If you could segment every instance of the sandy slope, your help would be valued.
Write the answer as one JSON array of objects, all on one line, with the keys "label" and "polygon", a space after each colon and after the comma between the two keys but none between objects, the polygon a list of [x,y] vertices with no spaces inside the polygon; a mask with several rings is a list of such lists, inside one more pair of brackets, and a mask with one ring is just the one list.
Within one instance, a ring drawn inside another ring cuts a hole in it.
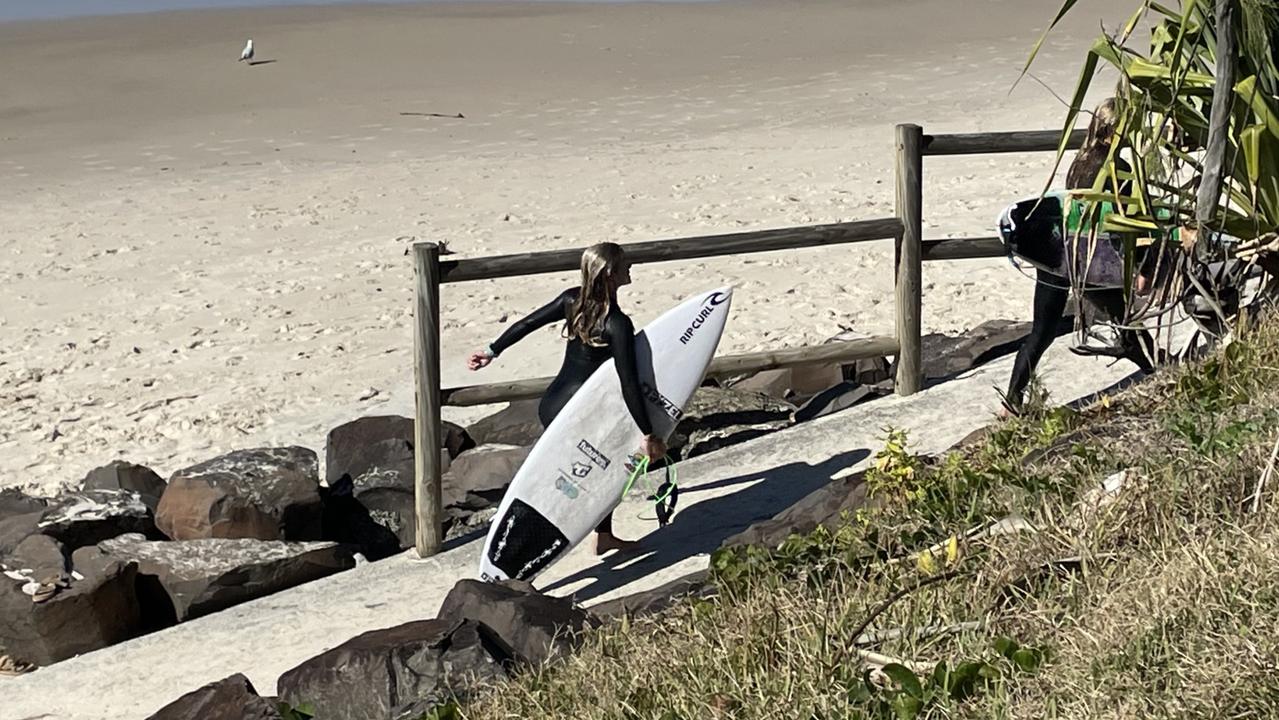
[{"label": "sandy slope", "polygon": [[[411,411],[411,263],[403,253],[413,239],[445,240],[459,254],[476,255],[887,216],[892,213],[892,124],[916,121],[932,131],[1040,129],[1059,123],[1060,103],[1033,80],[1008,93],[1034,38],[1058,3],[1050,0],[676,4],[672,5],[436,5],[227,11],[0,25],[0,67],[20,69],[0,78],[0,483],[50,489],[118,456],[151,465],[162,473],[231,448],[295,442],[321,450],[327,428],[362,414]],[[640,267],[623,300],[640,325],[694,289],[730,281],[739,287],[724,352],[819,341],[847,327],[875,334],[892,330],[890,246],[874,245]],[[553,330],[538,335],[479,377],[465,372],[461,358],[573,279],[565,275],[447,286],[444,290],[445,382],[451,384],[553,373],[562,350]],[[926,234],[935,237],[988,232],[1000,207],[1042,185],[1052,157],[1037,155],[928,160],[925,192]],[[959,330],[991,317],[1026,316],[1031,283],[1001,261],[967,261],[926,267],[925,329]],[[1059,93],[1068,93],[1099,18],[1116,21],[1112,4],[1086,0],[1046,50],[1036,73]],[[234,60],[250,34],[265,64],[247,68]]]}]

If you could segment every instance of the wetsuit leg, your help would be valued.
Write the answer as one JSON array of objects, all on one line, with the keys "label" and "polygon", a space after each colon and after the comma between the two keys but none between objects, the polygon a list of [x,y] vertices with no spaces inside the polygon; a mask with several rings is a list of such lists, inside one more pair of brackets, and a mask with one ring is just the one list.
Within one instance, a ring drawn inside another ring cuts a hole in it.
[{"label": "wetsuit leg", "polygon": [[1031,332],[1018,351],[1008,388],[1007,401],[1014,408],[1020,407],[1025,389],[1029,383],[1033,371],[1043,354],[1055,338],[1060,321],[1064,314],[1069,297],[1068,282],[1064,279],[1038,270],[1033,303],[1033,312]]},{"label": "wetsuit leg", "polygon": [[[1123,357],[1133,362],[1142,370],[1149,373],[1155,371],[1151,360],[1156,357],[1156,346],[1153,338],[1148,331],[1124,329],[1119,331],[1120,348],[1123,353]],[[1086,294],[1087,299],[1103,312],[1113,322],[1122,322],[1126,313],[1126,298],[1123,290],[1119,289],[1089,290]]]}]

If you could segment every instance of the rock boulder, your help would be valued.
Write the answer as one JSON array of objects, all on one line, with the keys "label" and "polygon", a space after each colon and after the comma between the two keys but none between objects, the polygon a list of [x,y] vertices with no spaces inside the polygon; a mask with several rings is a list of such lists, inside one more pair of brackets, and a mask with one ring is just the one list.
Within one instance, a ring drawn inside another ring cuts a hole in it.
[{"label": "rock boulder", "polygon": [[14,488],[8,488],[0,491],[0,521],[19,515],[42,511],[47,505],[47,499],[28,495]]},{"label": "rock boulder", "polygon": [[443,601],[439,613],[441,620],[454,621],[467,620],[479,623],[501,648],[506,660],[535,667],[569,652],[579,644],[582,631],[598,625],[588,612],[574,606],[571,600],[541,594],[526,582],[510,581],[491,583],[466,579],[458,582]]},{"label": "rock boulder", "polygon": [[87,490],[123,490],[135,492],[140,495],[145,503],[154,510],[166,487],[166,481],[149,468],[124,461],[115,461],[107,465],[95,469],[88,474],[83,483],[83,488]]},{"label": "rock boulder", "polygon": [[156,524],[167,537],[176,540],[208,538],[250,538],[264,540],[316,540],[320,538],[323,512],[319,493],[317,457],[313,451],[299,446],[236,451],[179,471],[170,479],[157,509]]},{"label": "rock boulder", "polygon": [[0,577],[0,644],[13,659],[43,666],[126,640],[136,635],[140,628],[140,616],[135,587],[136,564],[108,560],[101,562],[87,562],[74,568],[77,575],[68,575],[68,586],[43,602],[35,603],[32,596],[23,592],[23,586],[36,578],[18,579],[5,575]]},{"label": "rock boulder", "polygon": [[179,698],[150,716],[147,720],[279,720],[282,716],[273,702],[260,696],[247,677],[241,674],[236,674],[222,680],[206,685]]},{"label": "rock boulder", "polygon": [[702,387],[698,389],[685,409],[684,415],[667,444],[683,460],[770,433],[793,424],[794,405],[762,394],[727,388]]},{"label": "rock boulder", "polygon": [[508,407],[469,426],[467,432],[477,445],[487,445],[491,444],[521,446],[532,446],[541,435],[544,429],[538,416],[539,399],[510,402]]},{"label": "rock boulder", "polygon": [[400,720],[457,697],[464,697],[478,685],[502,680],[507,676],[497,657],[502,652],[484,638],[479,625],[468,621],[425,620],[364,633],[285,672],[277,682],[281,699],[293,706],[307,703],[323,711],[322,720]]},{"label": "rock boulder", "polygon": [[154,580],[163,591],[171,613],[180,621],[207,614],[354,567],[354,559],[349,550],[330,542],[291,542],[217,538],[163,542],[150,541],[140,535],[125,535],[99,544],[97,548],[111,558],[136,562],[141,581]]},{"label": "rock boulder", "polygon": [[843,524],[841,513],[852,512],[867,505],[867,490],[864,480],[864,472],[857,472],[846,477],[833,481],[813,492],[768,520],[757,522],[741,532],[728,538],[721,544],[721,548],[749,545],[775,549],[792,534],[808,534],[821,525],[833,530]]},{"label": "rock boulder", "polygon": [[53,499],[41,515],[38,525],[39,532],[54,538],[63,544],[69,551],[127,533],[139,533],[150,536],[156,536],[155,520],[151,510],[138,493],[125,490],[87,490],[80,492],[66,494]]}]

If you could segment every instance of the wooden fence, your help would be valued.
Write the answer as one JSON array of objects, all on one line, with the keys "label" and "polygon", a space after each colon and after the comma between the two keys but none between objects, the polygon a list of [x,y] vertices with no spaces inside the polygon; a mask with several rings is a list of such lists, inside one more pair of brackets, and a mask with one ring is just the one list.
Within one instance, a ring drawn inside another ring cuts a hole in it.
[{"label": "wooden fence", "polygon": [[[845,342],[716,357],[708,371],[711,376],[734,375],[792,366],[893,356],[897,358],[896,390],[904,396],[919,391],[923,382],[921,350],[922,262],[1004,256],[1004,250],[998,237],[922,240],[922,160],[923,156],[1045,151],[1056,150],[1061,134],[1053,131],[935,135],[925,135],[917,124],[896,127],[896,217],[871,220],[632,243],[625,246],[629,261],[639,264],[839,245],[888,239],[895,239],[895,337],[880,336]],[[416,548],[422,558],[437,553],[441,546],[441,406],[478,405],[539,397],[552,379],[547,377],[443,389],[440,374],[439,289],[441,284],[569,271],[579,267],[581,249],[560,250],[442,261],[436,243],[422,242],[413,246],[416,281],[414,338],[416,497]],[[1082,142],[1083,130],[1071,136],[1072,149]]]}]

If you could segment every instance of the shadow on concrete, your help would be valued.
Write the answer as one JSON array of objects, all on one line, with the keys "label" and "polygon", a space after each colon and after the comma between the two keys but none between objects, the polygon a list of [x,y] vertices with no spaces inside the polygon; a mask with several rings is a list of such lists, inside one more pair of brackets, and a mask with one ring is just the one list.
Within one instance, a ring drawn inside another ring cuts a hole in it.
[{"label": "shadow on concrete", "polygon": [[719,496],[678,510],[671,524],[643,538],[644,549],[635,553],[614,553],[604,557],[595,565],[540,588],[544,593],[589,579],[595,581],[573,592],[574,599],[580,603],[597,597],[651,574],[661,568],[672,566],[693,556],[713,552],[726,539],[758,521],[770,518],[830,482],[835,474],[869,457],[872,451],[862,448],[844,452],[818,464],[794,463],[680,490],[680,501],[699,493],[749,482],[751,486],[737,492]]}]

